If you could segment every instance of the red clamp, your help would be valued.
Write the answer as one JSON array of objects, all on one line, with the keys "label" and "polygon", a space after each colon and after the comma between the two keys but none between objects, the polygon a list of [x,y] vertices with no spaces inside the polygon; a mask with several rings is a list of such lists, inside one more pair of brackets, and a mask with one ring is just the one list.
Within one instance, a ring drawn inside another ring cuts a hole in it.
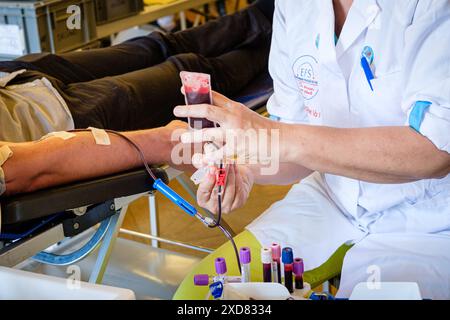
[{"label": "red clamp", "polygon": [[225,169],[218,169],[216,172],[216,185],[224,187],[226,184],[226,179],[227,173]]}]

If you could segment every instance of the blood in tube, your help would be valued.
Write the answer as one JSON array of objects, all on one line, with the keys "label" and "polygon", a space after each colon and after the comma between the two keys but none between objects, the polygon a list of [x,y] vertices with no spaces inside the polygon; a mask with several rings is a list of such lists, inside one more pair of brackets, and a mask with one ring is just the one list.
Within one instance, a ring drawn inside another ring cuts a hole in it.
[{"label": "blood in tube", "polygon": [[[211,81],[210,75],[201,73],[196,73],[183,71],[180,74],[183,86],[186,104],[187,105],[208,104],[212,104]],[[189,124],[191,128],[195,129],[199,129],[217,127],[215,123],[204,118],[189,118]]]},{"label": "blood in tube", "polygon": [[295,276],[295,288],[301,290],[304,288],[303,276],[304,270],[304,264],[303,259],[299,258],[294,258],[293,272]]},{"label": "blood in tube", "polygon": [[282,252],[282,261],[284,265],[284,276],[285,286],[291,294],[294,290],[293,285],[293,262],[294,264],[293,253],[292,248],[284,248]]},{"label": "blood in tube", "polygon": [[271,249],[269,248],[262,248],[261,251],[261,260],[263,267],[263,281],[266,282],[272,282],[272,264]]},{"label": "blood in tube", "polygon": [[273,282],[277,282],[281,284],[282,283],[281,270],[281,247],[278,243],[273,243],[271,247],[272,255],[272,266]]}]

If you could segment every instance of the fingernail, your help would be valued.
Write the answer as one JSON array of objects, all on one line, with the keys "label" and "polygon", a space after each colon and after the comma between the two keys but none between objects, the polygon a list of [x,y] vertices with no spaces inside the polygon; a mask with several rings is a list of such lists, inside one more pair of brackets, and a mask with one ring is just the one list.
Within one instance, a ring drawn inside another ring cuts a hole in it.
[{"label": "fingernail", "polygon": [[180,106],[178,106],[174,109],[174,113],[177,117],[178,116],[182,117],[187,115],[187,112],[184,107]]},{"label": "fingernail", "polygon": [[189,143],[190,141],[190,135],[189,133],[185,133],[181,135],[181,139],[180,137],[182,143]]}]

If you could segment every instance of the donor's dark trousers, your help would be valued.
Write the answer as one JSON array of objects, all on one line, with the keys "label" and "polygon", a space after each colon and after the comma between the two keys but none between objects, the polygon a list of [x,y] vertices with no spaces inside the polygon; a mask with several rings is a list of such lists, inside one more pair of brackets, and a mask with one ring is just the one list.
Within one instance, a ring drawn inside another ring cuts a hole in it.
[{"label": "donor's dark trousers", "polygon": [[11,72],[20,69],[28,69],[25,73],[14,79],[12,84],[23,83],[38,78],[47,77],[65,100],[71,112],[77,129],[91,126],[123,131],[150,128],[164,125],[174,119],[172,110],[176,105],[184,104],[184,99],[180,91],[181,83],[179,77],[179,71],[189,71],[202,72],[211,74],[214,89],[228,96],[232,97],[259,75],[267,70],[272,25],[271,17],[273,0],[257,2],[269,4],[269,10],[261,10],[261,4],[253,5],[242,11],[210,22],[199,27],[171,34],[154,33],[128,41],[122,44],[107,48],[81,51],[58,55],[48,54],[33,54],[8,62],[0,62],[0,71]]}]

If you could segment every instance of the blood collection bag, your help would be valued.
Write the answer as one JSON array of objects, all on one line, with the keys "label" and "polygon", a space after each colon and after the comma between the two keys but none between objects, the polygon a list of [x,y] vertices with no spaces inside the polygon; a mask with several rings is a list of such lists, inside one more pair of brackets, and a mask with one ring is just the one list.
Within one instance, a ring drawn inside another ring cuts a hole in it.
[{"label": "blood collection bag", "polygon": [[[182,83],[184,89],[186,105],[208,104],[212,104],[211,81],[210,75],[206,74],[182,71],[180,75]],[[217,127],[215,123],[206,119],[196,118],[189,118],[188,120],[191,128],[195,129],[199,129]]]}]

